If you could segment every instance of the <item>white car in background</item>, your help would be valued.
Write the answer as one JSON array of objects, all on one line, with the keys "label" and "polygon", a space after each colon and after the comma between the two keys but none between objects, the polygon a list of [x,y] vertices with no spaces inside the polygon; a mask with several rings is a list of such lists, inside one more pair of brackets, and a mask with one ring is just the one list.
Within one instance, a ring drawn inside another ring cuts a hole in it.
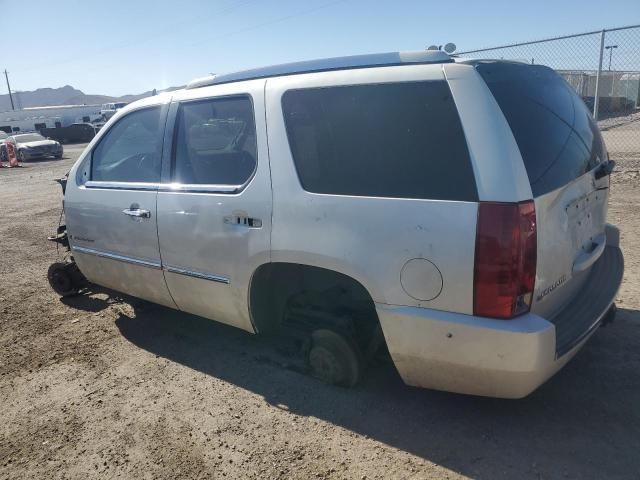
[{"label": "white car in background", "polygon": [[116,102],[114,103],[109,103],[103,104],[101,109],[100,114],[105,121],[109,120],[118,110],[125,107],[129,103],[125,102]]},{"label": "white car in background", "polygon": [[452,58],[442,52],[425,51],[357,56],[296,63],[201,79],[181,90],[140,100],[122,109],[94,139],[70,171],[63,203],[72,262],[53,264],[48,274],[52,287],[63,296],[79,292],[80,271],[90,282],[255,333],[268,333],[290,338],[312,374],[328,383],[355,385],[374,353],[386,347],[402,379],[410,385],[485,396],[519,398],[533,391],[569,361],[601,324],[612,319],[624,268],[618,229],[606,223],[611,162],[598,129],[584,103],[561,77],[547,67],[503,61],[467,61]]}]

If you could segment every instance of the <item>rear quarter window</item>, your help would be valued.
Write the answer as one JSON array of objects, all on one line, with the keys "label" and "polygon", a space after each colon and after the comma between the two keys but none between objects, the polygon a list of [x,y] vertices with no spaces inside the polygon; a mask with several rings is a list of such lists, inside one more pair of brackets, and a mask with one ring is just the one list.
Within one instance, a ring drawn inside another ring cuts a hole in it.
[{"label": "rear quarter window", "polygon": [[553,191],[584,174],[606,159],[606,153],[600,132],[584,102],[564,80],[550,68],[544,66],[495,61],[477,63],[475,67],[488,86],[501,109],[511,129],[522,156],[534,197]]},{"label": "rear quarter window", "polygon": [[476,184],[462,127],[449,87],[445,81],[358,85],[294,90],[284,92],[282,103],[287,133],[294,161],[302,187],[309,192],[345,195],[468,201],[478,201]]}]

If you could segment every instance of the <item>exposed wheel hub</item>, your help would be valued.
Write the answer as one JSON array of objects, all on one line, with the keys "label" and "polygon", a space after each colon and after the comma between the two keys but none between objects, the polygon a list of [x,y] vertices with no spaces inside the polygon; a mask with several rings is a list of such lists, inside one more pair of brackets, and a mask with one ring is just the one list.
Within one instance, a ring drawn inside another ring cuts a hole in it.
[{"label": "exposed wheel hub", "polygon": [[53,273],[51,281],[54,287],[57,291],[66,291],[70,289],[72,285],[71,279],[69,275],[64,271],[57,270]]},{"label": "exposed wheel hub", "polygon": [[74,277],[74,269],[77,270],[74,263],[70,264],[57,262],[50,266],[47,275],[48,280],[50,285],[55,292],[64,297],[75,294],[78,292],[80,286],[78,282]]},{"label": "exposed wheel hub", "polygon": [[315,376],[322,381],[328,383],[340,383],[344,375],[339,359],[334,356],[329,350],[321,346],[314,346],[309,353],[309,364]]},{"label": "exposed wheel hub", "polygon": [[343,386],[352,386],[356,384],[359,378],[362,366],[358,354],[352,343],[339,333],[328,329],[319,329],[312,332],[311,337],[311,347],[308,353],[307,362],[313,376],[327,383]]}]

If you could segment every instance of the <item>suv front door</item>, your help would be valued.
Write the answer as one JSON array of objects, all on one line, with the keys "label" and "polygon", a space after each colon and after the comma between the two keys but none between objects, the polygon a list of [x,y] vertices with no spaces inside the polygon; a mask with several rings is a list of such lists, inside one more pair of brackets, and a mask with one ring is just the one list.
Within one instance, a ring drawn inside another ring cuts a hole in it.
[{"label": "suv front door", "polygon": [[68,185],[65,196],[65,213],[70,243],[74,257],[82,273],[93,283],[157,303],[175,308],[163,277],[158,243],[156,210],[157,190],[161,175],[163,135],[168,105],[141,108],[128,113],[120,118],[105,132],[80,164]]},{"label": "suv front door", "polygon": [[248,290],[252,274],[258,266],[270,261],[271,195],[264,106],[264,80],[182,91],[172,106],[166,137],[173,138],[172,145],[165,148],[165,168],[163,172],[163,185],[158,194],[158,232],[166,282],[179,309],[253,332],[248,307]]}]

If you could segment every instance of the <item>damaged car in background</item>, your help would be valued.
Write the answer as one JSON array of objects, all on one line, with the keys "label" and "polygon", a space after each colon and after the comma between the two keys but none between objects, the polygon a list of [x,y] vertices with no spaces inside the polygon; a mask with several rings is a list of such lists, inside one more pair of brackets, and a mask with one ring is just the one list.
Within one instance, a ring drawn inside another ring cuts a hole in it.
[{"label": "damaged car in background", "polygon": [[13,142],[16,146],[18,160],[22,162],[33,159],[51,157],[61,159],[63,155],[63,147],[59,142],[46,138],[38,133],[27,133],[23,134],[17,134],[9,137],[8,141]]},{"label": "damaged car in background", "polygon": [[9,139],[9,135],[3,131],[1,129],[0,131],[0,162],[4,162],[8,160],[7,156],[7,152],[5,144],[8,139]]}]

